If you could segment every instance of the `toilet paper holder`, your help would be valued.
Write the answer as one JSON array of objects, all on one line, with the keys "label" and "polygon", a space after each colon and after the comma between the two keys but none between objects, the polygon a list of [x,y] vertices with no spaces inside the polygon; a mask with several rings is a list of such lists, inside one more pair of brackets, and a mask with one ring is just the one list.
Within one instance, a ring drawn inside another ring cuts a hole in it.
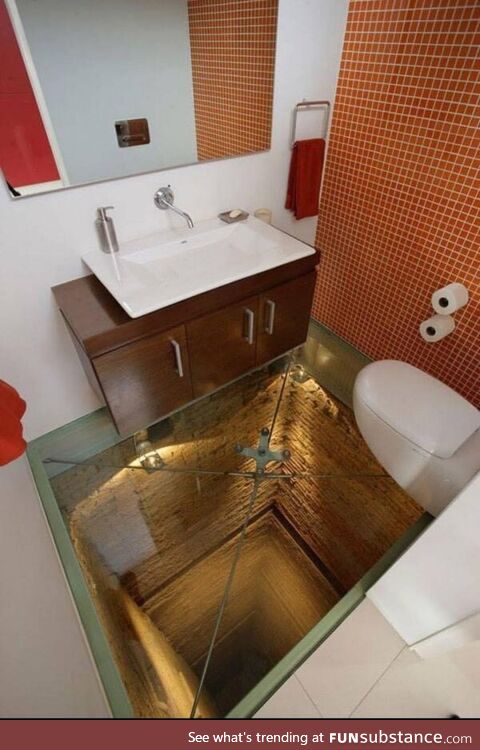
[{"label": "toilet paper holder", "polygon": [[419,329],[421,337],[426,341],[430,343],[440,341],[455,330],[455,323],[452,314],[466,305],[469,300],[469,295],[468,291],[464,285],[458,282],[454,282],[433,292],[431,299],[432,306],[435,313],[432,317],[420,324]]}]

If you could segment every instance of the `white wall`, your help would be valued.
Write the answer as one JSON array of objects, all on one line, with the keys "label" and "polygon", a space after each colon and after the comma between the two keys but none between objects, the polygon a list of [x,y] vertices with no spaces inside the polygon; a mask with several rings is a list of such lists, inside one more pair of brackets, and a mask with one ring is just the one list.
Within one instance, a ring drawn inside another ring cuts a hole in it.
[{"label": "white wall", "polygon": [[1,594],[0,621],[0,714],[1,718],[28,717],[104,717],[109,715],[102,692],[93,669],[90,655],[56,556],[25,460],[20,460],[0,469],[0,588]]},{"label": "white wall", "polygon": [[[286,185],[291,154],[290,143],[292,110],[295,104],[303,100],[328,100],[332,103],[330,122],[334,101],[349,0],[302,0],[298,2],[279,0],[278,43],[275,76],[274,124],[272,139],[272,151],[275,161],[275,167],[271,175],[269,204],[274,210],[274,224],[283,230],[310,244],[314,243],[317,221],[316,217],[296,220],[290,211],[284,209]],[[300,137],[323,136],[323,114],[321,110],[299,114],[297,131]]]},{"label": "white wall", "polygon": [[[174,164],[187,164],[196,161],[197,156],[187,0],[134,0],[113,0],[70,2],[62,0],[17,0],[17,6],[66,169],[70,185],[142,172]],[[148,118],[151,144],[129,148],[119,148],[114,126],[117,119]]]},{"label": "white wall", "polygon": [[[304,97],[332,98],[338,69],[348,0],[280,0],[272,149],[269,153],[202,165],[43,195],[11,202],[6,190],[0,186],[0,241],[2,260],[0,283],[0,307],[3,327],[0,339],[0,377],[16,386],[29,403],[25,423],[28,440],[95,409],[99,405],[85,378],[67,334],[53,303],[50,286],[83,275],[80,254],[97,245],[93,222],[96,207],[113,203],[119,238],[129,239],[181,221],[170,212],[160,212],[153,206],[152,195],[158,186],[172,182],[179,205],[189,211],[197,222],[229,207],[241,206],[249,210],[264,206],[273,208],[275,225],[312,242],[315,221],[294,222],[283,208],[290,153],[288,142],[292,106]],[[47,535],[27,524],[26,518],[38,517],[38,500],[22,459],[16,465],[0,470],[1,501],[8,488],[9,506],[0,528],[0,550],[6,548],[6,541],[25,533],[28,543],[9,545],[5,565],[12,571],[29,569],[33,581],[28,598],[29,617],[40,622],[36,634],[29,639],[22,626],[26,606],[21,581],[11,576],[17,584],[9,589],[10,622],[0,626],[0,630],[9,645],[8,657],[0,653],[0,673],[7,659],[8,674],[4,697],[9,715],[53,714],[70,700],[80,714],[96,715],[86,696],[90,695],[92,673],[84,670],[82,638],[71,636],[77,626],[73,610],[66,601],[64,616],[46,621],[40,616],[45,606],[45,587],[51,588],[50,597],[67,597]],[[39,671],[67,692],[62,702],[56,692],[46,692],[39,699],[37,690],[29,690],[28,684],[37,685]],[[63,670],[74,670],[75,678],[66,686],[58,675],[58,653],[62,654]],[[18,638],[11,637],[18,619]],[[28,659],[21,658],[28,645]]]},{"label": "white wall", "polygon": [[419,540],[410,548],[370,590],[367,595],[408,644],[412,644],[456,623],[480,610],[480,473],[469,484],[423,534]]}]

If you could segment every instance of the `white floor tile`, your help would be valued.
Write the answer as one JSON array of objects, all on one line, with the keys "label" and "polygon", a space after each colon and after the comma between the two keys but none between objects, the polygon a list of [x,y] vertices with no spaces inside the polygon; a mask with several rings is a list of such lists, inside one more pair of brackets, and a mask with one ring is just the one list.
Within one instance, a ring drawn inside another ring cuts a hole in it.
[{"label": "white floor tile", "polygon": [[348,717],[362,699],[402,650],[405,643],[370,601],[365,599],[342,624],[297,671],[296,675],[322,715],[327,718],[335,718]]},{"label": "white floor tile", "polygon": [[413,650],[405,649],[392,666],[376,684],[364,700],[352,714],[352,718],[445,718],[455,713],[462,718],[477,718],[480,714],[480,642],[476,641],[433,658],[421,659]]},{"label": "white floor tile", "polygon": [[320,714],[304,689],[295,676],[291,676],[284,684],[262,707],[253,718],[322,718]]},{"label": "white floor tile", "polygon": [[480,641],[475,641],[454,649],[435,659],[430,659],[425,662],[428,669],[429,682],[447,705],[449,714],[456,714],[463,718],[478,718],[480,714]]},{"label": "white floor tile", "polygon": [[352,714],[350,718],[444,718],[449,715],[448,704],[441,697],[436,694],[422,670],[423,665],[417,654],[405,648]]},{"label": "white floor tile", "polygon": [[411,646],[411,650],[415,651],[422,659],[432,658],[462,647],[469,644],[480,640],[480,613],[476,614],[457,623],[448,628],[437,633]]}]

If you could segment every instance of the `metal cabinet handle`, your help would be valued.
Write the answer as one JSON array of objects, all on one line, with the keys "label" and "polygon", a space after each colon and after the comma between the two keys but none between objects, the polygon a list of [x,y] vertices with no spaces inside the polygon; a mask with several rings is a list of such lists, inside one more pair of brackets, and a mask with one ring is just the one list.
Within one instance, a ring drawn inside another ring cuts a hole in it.
[{"label": "metal cabinet handle", "polygon": [[182,378],[184,377],[184,373],[183,364],[182,358],[181,347],[177,341],[171,338],[171,343],[173,347],[175,358],[176,366],[176,370],[179,377]]},{"label": "metal cabinet handle", "polygon": [[271,300],[266,300],[267,315],[267,319],[266,324],[264,329],[267,334],[272,335],[274,330],[275,311],[276,307],[275,302]]},{"label": "metal cabinet handle", "polygon": [[247,340],[248,344],[253,345],[255,313],[249,308],[245,308],[244,313],[246,317],[247,325],[247,334],[243,337]]}]

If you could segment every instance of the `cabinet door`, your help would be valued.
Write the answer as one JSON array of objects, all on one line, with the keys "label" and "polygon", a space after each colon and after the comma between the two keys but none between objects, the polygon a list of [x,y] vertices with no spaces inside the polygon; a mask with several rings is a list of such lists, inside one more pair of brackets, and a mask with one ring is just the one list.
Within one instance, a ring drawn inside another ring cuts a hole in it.
[{"label": "cabinet door", "polygon": [[193,391],[195,397],[203,396],[244,373],[255,366],[256,358],[256,341],[258,297],[252,297],[239,304],[230,306],[214,313],[193,321],[187,324],[187,335],[191,367]]},{"label": "cabinet door", "polygon": [[301,344],[306,340],[316,276],[315,271],[273,288],[260,296],[257,343],[257,364],[262,364],[269,361],[291,349]]},{"label": "cabinet door", "polygon": [[174,329],[145,338],[131,344],[126,345],[93,359],[92,363],[117,429],[122,434],[128,434],[156,421],[170,412],[192,399],[192,393],[187,346],[184,325]]}]

